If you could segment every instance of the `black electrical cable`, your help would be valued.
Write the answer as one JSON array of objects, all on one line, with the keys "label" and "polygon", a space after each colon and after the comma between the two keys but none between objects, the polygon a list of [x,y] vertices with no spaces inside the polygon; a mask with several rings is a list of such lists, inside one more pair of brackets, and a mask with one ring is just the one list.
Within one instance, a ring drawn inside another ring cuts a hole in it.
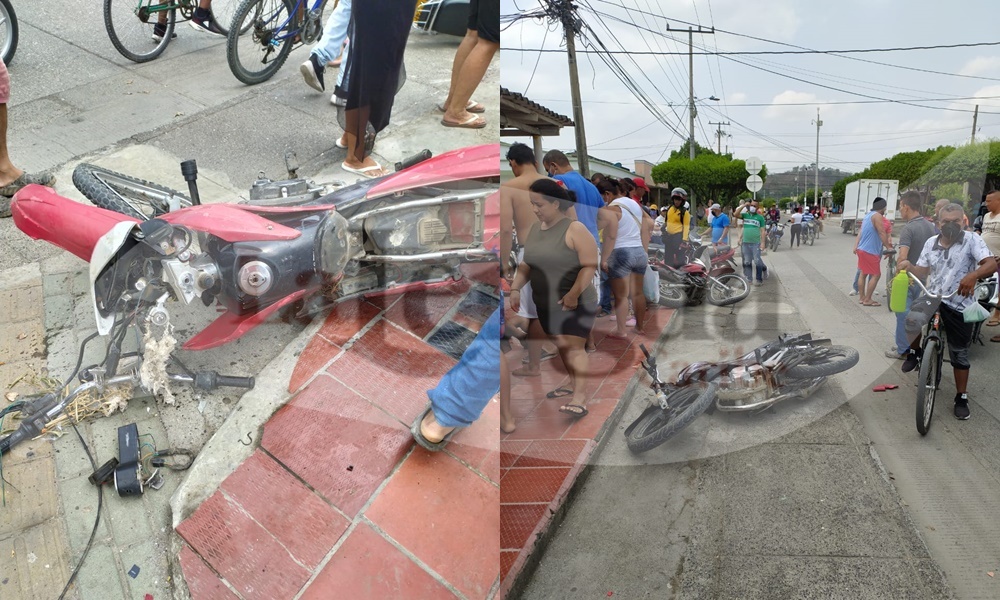
[{"label": "black electrical cable", "polygon": [[67,388],[72,381],[78,374],[82,365],[86,346],[92,340],[99,335],[99,332],[95,332],[89,336],[82,342],[80,351],[76,365],[74,370],[67,380],[62,385],[61,390]]},{"label": "black electrical cable", "polygon": [[[103,486],[98,484],[98,503],[97,512],[94,525],[88,542],[78,562],[60,595],[58,600],[63,600],[67,592],[77,576],[90,550],[98,529],[99,525],[103,501]],[[93,471],[97,471],[97,464],[90,451],[89,447],[80,433],[75,423],[73,423],[73,427],[83,447],[92,466]],[[82,360],[82,351],[81,353],[81,362]]]}]

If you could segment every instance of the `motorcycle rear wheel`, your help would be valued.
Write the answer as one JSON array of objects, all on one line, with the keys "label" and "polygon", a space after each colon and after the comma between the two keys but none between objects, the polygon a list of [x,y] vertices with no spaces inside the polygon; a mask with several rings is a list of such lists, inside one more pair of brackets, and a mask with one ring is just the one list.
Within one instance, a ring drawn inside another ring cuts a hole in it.
[{"label": "motorcycle rear wheel", "polygon": [[677,389],[666,396],[670,409],[664,410],[657,405],[650,406],[626,429],[626,442],[630,451],[637,454],[648,451],[662,444],[681,431],[711,406],[716,396],[716,385],[709,385],[704,388],[692,386]]},{"label": "motorcycle rear wheel", "polygon": [[858,350],[847,346],[816,347],[824,352],[817,353],[807,361],[789,368],[785,373],[787,377],[794,379],[810,379],[828,376],[848,370],[857,364],[860,358]]},{"label": "motorcycle rear wheel", "polygon": [[12,61],[17,48],[18,42],[19,30],[17,18],[14,9],[9,0],[0,0],[0,19],[2,19],[2,24],[0,24],[0,57],[5,65],[9,66]]},{"label": "motorcycle rear wheel", "polygon": [[739,302],[746,298],[750,292],[750,286],[748,281],[742,277],[734,273],[720,275],[716,279],[722,283],[710,282],[707,293],[707,299],[709,303],[718,306],[728,306]]},{"label": "motorcycle rear wheel", "polygon": [[76,188],[94,204],[99,207],[139,219],[143,221],[161,216],[170,210],[163,196],[175,196],[179,198],[181,207],[191,206],[191,201],[176,190],[89,164],[84,163],[77,166],[74,170],[72,179]]}]

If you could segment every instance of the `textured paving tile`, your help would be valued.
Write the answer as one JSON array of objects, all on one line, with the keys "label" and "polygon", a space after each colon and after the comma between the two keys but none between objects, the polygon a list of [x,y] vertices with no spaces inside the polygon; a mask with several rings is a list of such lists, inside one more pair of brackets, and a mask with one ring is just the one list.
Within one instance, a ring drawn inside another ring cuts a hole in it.
[{"label": "textured paving tile", "polygon": [[562,436],[562,439],[579,439],[594,440],[605,423],[612,413],[619,400],[617,399],[597,400],[591,400],[587,405],[589,413],[586,417],[577,420],[570,425]]},{"label": "textured paving tile", "polygon": [[500,509],[501,520],[500,533],[500,550],[518,550],[524,547],[531,533],[550,509],[547,504],[501,504]]},{"label": "textured paving tile", "polygon": [[501,580],[505,579],[511,567],[515,561],[520,551],[501,551],[500,556]]},{"label": "textured paving tile", "polygon": [[177,531],[192,548],[248,600],[267,600],[293,597],[308,579],[309,572],[294,561],[287,551],[262,527],[217,491],[197,509],[193,515],[178,526]]},{"label": "textured paving tile", "polygon": [[287,548],[295,558],[310,568],[315,568],[322,560],[351,523],[304,485],[283,467],[262,451],[257,450],[231,475],[220,486],[253,517]]},{"label": "textured paving tile", "polygon": [[538,467],[561,467],[572,466],[580,460],[580,456],[587,444],[586,440],[571,439],[569,440],[544,440],[534,441],[521,455],[513,465],[514,468]]},{"label": "textured paving tile", "polygon": [[237,596],[233,593],[189,546],[185,545],[179,554],[179,558],[185,581],[191,596],[191,600],[237,600]]},{"label": "textured paving tile", "polygon": [[499,490],[458,462],[445,455],[429,453],[418,448],[406,461],[365,514],[368,518],[469,598],[485,598],[498,575],[497,551],[500,541]]},{"label": "textured paving tile", "polygon": [[333,308],[319,331],[318,335],[337,345],[342,346],[374,318],[379,314],[381,308],[370,302],[359,299],[354,299],[338,304]]},{"label": "textured paving tile", "polygon": [[408,292],[386,312],[385,318],[411,332],[419,338],[424,338],[450,310],[458,304],[469,287],[468,282],[463,281],[451,286],[424,291]]},{"label": "textured paving tile", "polygon": [[558,416],[546,417],[529,417],[516,423],[516,430],[504,438],[508,440],[560,439],[569,429],[573,423],[567,415],[558,414]]},{"label": "textured paving tile", "polygon": [[512,468],[504,477],[500,487],[500,498],[502,503],[547,503],[552,501],[569,473],[570,468],[540,468],[524,469]]},{"label": "textured paving tile", "polygon": [[500,464],[501,468],[506,469],[510,468],[516,461],[524,451],[533,442],[526,440],[502,440],[500,443],[501,454],[500,452]]},{"label": "textured paving tile", "polygon": [[369,526],[363,522],[350,535],[331,560],[323,569],[302,595],[302,600],[326,600],[341,599],[374,600],[383,599],[418,600],[455,598],[455,595]]},{"label": "textured paving tile", "polygon": [[342,382],[408,425],[421,413],[428,403],[426,391],[436,386],[443,375],[454,365],[455,361],[420,340],[381,320],[355,344],[352,349],[334,363],[328,372]]},{"label": "textured paving tile", "polygon": [[325,367],[342,349],[338,346],[328,341],[324,337],[317,335],[312,338],[299,356],[289,381],[288,390],[292,392],[296,391],[310,378]]},{"label": "textured paving tile", "polygon": [[271,454],[346,514],[353,517],[413,444],[411,435],[405,427],[332,378],[323,376],[313,382],[287,405],[277,412],[265,426],[262,445]]}]

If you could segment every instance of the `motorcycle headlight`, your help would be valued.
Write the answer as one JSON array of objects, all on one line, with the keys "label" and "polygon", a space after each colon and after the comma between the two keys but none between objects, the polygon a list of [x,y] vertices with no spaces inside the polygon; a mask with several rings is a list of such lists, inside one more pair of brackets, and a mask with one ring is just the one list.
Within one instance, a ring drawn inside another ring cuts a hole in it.
[{"label": "motorcycle headlight", "polygon": [[975,288],[974,292],[974,296],[975,300],[980,301],[985,301],[989,299],[991,295],[989,285],[983,283],[979,283]]}]

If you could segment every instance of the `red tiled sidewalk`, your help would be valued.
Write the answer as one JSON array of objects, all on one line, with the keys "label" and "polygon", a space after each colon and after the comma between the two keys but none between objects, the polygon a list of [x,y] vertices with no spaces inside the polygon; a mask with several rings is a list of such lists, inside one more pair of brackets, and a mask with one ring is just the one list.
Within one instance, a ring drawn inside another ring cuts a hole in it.
[{"label": "red tiled sidewalk", "polygon": [[[543,362],[541,376],[529,378],[514,377],[511,402],[517,428],[510,434],[500,436],[500,566],[501,584],[498,597],[505,597],[524,568],[539,538],[544,534],[597,445],[597,437],[618,404],[641,359],[640,342],[650,348],[669,321],[672,311],[665,309],[654,309],[648,315],[643,336],[631,336],[628,341],[606,338],[615,325],[609,318],[599,319],[595,331],[598,351],[590,355],[590,369],[588,415],[576,421],[557,411],[567,399],[546,399],[546,393],[569,380],[558,360]],[[513,352],[509,358],[520,360],[519,353]]]},{"label": "red tiled sidewalk", "polygon": [[[500,500],[499,406],[495,398],[475,425],[456,435],[444,453],[430,453],[414,445],[408,427],[427,403],[426,393],[456,361],[423,341],[434,328],[473,288],[468,281],[442,288],[338,305],[300,356],[289,385],[294,397],[265,424],[261,445],[177,530],[186,543],[179,558],[192,598],[290,599],[445,598],[484,599],[494,597],[499,586]],[[476,304],[465,314],[457,313],[451,320],[476,331],[486,317]]]}]

